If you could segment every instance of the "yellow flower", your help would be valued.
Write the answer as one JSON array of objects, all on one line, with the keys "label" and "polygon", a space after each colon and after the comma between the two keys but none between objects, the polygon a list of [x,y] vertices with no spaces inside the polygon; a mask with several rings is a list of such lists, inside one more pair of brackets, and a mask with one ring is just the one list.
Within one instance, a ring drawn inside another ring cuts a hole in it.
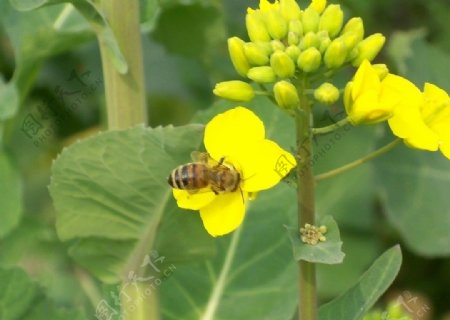
[{"label": "yellow flower", "polygon": [[296,165],[295,158],[272,141],[265,138],[265,129],[261,120],[251,111],[243,107],[237,107],[216,116],[206,125],[204,139],[205,147],[211,158],[218,161],[224,157],[224,164],[233,168],[239,172],[240,178],[239,188],[235,191],[216,194],[209,190],[205,192],[191,193],[185,190],[173,189],[173,193],[179,207],[187,209],[199,210],[205,228],[210,235],[215,236],[224,235],[233,231],[241,224],[244,218],[246,203],[253,193],[273,187]]},{"label": "yellow flower", "polygon": [[393,117],[388,121],[392,131],[397,136],[403,139],[408,146],[423,150],[436,151],[439,149],[446,157],[450,159],[450,98],[446,92],[433,84],[426,83],[424,87],[424,92],[418,96],[415,97],[416,101],[410,100],[411,104],[404,103],[397,107]]},{"label": "yellow flower", "polygon": [[389,74],[380,80],[377,70],[365,59],[361,64],[356,73],[352,82],[348,83],[345,89],[344,96],[344,104],[350,122],[355,125],[360,124],[371,124],[387,120],[393,116],[395,109],[410,106],[412,110],[420,105],[421,95],[420,90],[417,89],[414,84],[406,79],[396,75]]}]

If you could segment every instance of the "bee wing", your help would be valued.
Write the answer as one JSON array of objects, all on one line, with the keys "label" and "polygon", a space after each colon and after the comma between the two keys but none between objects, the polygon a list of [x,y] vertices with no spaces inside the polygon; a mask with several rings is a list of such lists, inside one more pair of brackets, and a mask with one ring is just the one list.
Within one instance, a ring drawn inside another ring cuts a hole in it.
[{"label": "bee wing", "polygon": [[201,152],[196,150],[191,152],[191,159],[195,162],[208,163],[208,161],[210,158],[208,153],[206,152]]}]

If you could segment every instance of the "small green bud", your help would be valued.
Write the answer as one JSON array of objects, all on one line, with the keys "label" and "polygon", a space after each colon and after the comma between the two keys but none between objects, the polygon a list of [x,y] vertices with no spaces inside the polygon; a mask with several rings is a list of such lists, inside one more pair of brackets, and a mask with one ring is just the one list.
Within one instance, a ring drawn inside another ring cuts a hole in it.
[{"label": "small green bud", "polygon": [[250,64],[259,66],[262,65],[267,65],[269,61],[269,57],[264,49],[260,46],[254,43],[250,42],[251,43],[245,43],[244,46],[244,52],[246,57]]},{"label": "small green bud", "polygon": [[262,16],[260,10],[255,10],[246,14],[246,26],[249,38],[252,42],[265,41],[270,41],[270,36],[267,30]]},{"label": "small green bud", "polygon": [[276,51],[271,55],[270,60],[270,64],[276,75],[281,78],[287,78],[292,77],[295,73],[295,65],[293,61],[286,52],[280,51]]},{"label": "small green bud", "polygon": [[301,40],[299,46],[300,49],[303,50],[308,49],[306,48],[314,47],[318,48],[320,44],[319,38],[315,32],[307,32]]},{"label": "small green bud", "polygon": [[294,20],[298,20],[299,19],[301,14],[301,10],[298,4],[295,0],[280,0],[279,3],[280,7],[280,11],[283,17],[286,21]]},{"label": "small green bud", "polygon": [[285,51],[288,55],[293,61],[297,61],[299,55],[301,51],[298,46],[292,45],[287,48],[286,49]]},{"label": "small green bud", "polygon": [[332,84],[327,82],[324,82],[320,87],[315,90],[314,91],[314,96],[317,101],[327,104],[332,104],[336,102],[339,98],[340,94],[338,89]]},{"label": "small green bud", "polygon": [[213,91],[215,95],[228,100],[237,101],[249,101],[253,99],[255,95],[254,91],[251,85],[242,81],[234,80],[232,81],[228,81],[217,83]]},{"label": "small green bud", "polygon": [[302,23],[298,20],[292,20],[289,22],[289,26],[288,28],[289,32],[292,32],[298,35],[299,37],[303,35],[303,27]]},{"label": "small green bud", "polygon": [[288,32],[288,44],[291,45],[297,45],[299,42],[299,35],[296,33],[292,32]]},{"label": "small green bud", "polygon": [[288,29],[287,21],[286,21],[278,10],[272,9],[264,13],[264,18],[267,29],[270,35],[273,39],[282,39],[287,35]]},{"label": "small green bud", "polygon": [[329,69],[338,68],[344,64],[348,51],[343,40],[339,38],[336,38],[331,42],[326,51],[324,56],[324,60],[325,64]]},{"label": "small green bud", "polygon": [[319,14],[314,8],[310,7],[308,7],[303,13],[302,18],[303,32],[306,33],[311,31],[312,32],[316,32],[318,29],[319,19]]},{"label": "small green bud", "polygon": [[265,51],[266,55],[270,55],[273,51],[273,50],[271,42],[253,42],[261,49]]},{"label": "small green bud", "polygon": [[358,52],[357,56],[352,60],[352,65],[357,68],[366,58],[370,62],[375,58],[382,48],[385,42],[385,38],[380,32],[375,34],[371,35],[363,40],[358,44],[356,48]]},{"label": "small green bud", "polygon": [[359,17],[354,17],[349,20],[344,27],[342,33],[344,34],[348,32],[353,32],[355,35],[357,39],[357,43],[361,41],[364,37],[364,29],[363,20]]},{"label": "small green bud", "polygon": [[284,51],[285,49],[285,45],[279,40],[273,40],[269,43],[271,43],[272,50],[273,52],[278,51]]},{"label": "small green bud", "polygon": [[330,38],[334,38],[337,34],[338,35],[342,27],[344,15],[340,5],[330,4],[325,9],[320,18],[319,25],[318,29],[328,31]]},{"label": "small green bud", "polygon": [[277,105],[284,109],[288,110],[296,108],[299,104],[299,97],[296,89],[294,85],[287,81],[279,81],[274,85],[273,89],[275,98]]},{"label": "small green bud", "polygon": [[233,37],[228,39],[228,48],[230,57],[233,65],[236,71],[242,76],[246,76],[247,73],[250,67],[249,62],[248,62],[244,52],[244,41],[237,37]]},{"label": "small green bud", "polygon": [[247,77],[252,80],[258,83],[268,83],[275,82],[276,78],[276,76],[273,70],[270,66],[258,66],[260,67],[256,67],[250,68],[247,74]]},{"label": "small green bud", "polygon": [[300,53],[297,62],[298,67],[305,72],[313,72],[317,70],[320,66],[321,64],[321,55],[318,49],[314,47],[311,47]]},{"label": "small green bud", "polygon": [[380,80],[382,80],[389,74],[389,70],[386,64],[375,64],[371,66],[375,69],[375,70],[377,73]]}]

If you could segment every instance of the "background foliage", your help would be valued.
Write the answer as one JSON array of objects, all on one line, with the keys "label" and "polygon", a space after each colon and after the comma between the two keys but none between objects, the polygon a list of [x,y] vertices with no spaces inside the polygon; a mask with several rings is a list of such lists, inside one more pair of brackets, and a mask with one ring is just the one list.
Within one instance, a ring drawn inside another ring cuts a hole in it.
[{"label": "background foliage", "polygon": [[[232,106],[225,103],[215,104],[211,89],[216,82],[236,78],[227,56],[226,37],[236,35],[246,38],[243,21],[247,5],[255,7],[258,1],[142,0],[142,22],[148,110],[151,129],[134,128],[126,139],[113,133],[96,133],[106,128],[101,64],[95,38],[84,16],[62,4],[21,12],[15,10],[40,1],[0,1],[0,219],[0,287],[15,289],[0,290],[1,319],[41,319],[53,314],[52,319],[91,319],[94,311],[92,287],[99,286],[102,296],[112,303],[116,287],[111,284],[122,272],[130,256],[152,229],[161,222],[160,236],[155,240],[159,254],[167,258],[164,266],[174,265],[177,269],[161,283],[162,311],[166,318],[198,319],[209,308],[214,292],[221,290],[220,306],[216,312],[217,319],[248,319],[250,314],[259,319],[291,319],[295,311],[295,273],[290,246],[284,227],[295,219],[295,196],[287,184],[258,195],[240,232],[212,241],[202,229],[197,215],[177,209],[164,179],[175,165],[189,160],[189,152],[201,144],[201,127],[192,124],[181,131],[159,126],[206,122],[215,114]],[[343,265],[319,266],[319,288],[321,300],[325,302],[353,286],[361,275],[382,252],[396,243],[401,243],[404,259],[400,275],[382,301],[403,297],[405,290],[419,299],[416,305],[430,308],[421,319],[438,319],[449,313],[448,302],[450,283],[450,210],[448,204],[450,165],[440,154],[425,153],[401,147],[376,161],[318,185],[317,202],[319,216],[332,215],[339,224],[346,256]],[[363,17],[367,33],[382,32],[390,39],[382,53],[392,70],[408,77],[421,87],[424,81],[430,81],[450,92],[450,82],[445,67],[450,63],[450,6],[447,1],[370,1],[342,0],[341,4],[348,15]],[[362,156],[391,139],[389,129],[381,127],[356,127],[336,135],[323,136],[316,141],[316,173],[323,172]],[[266,123],[268,135],[287,149],[294,148],[294,133],[287,120],[264,99],[248,104]],[[71,198],[96,195],[114,209],[101,211],[95,202],[76,210],[86,213],[81,222],[71,221]],[[48,189],[52,162],[65,146],[94,135],[98,140],[85,140],[60,155],[58,164],[53,169],[54,178],[50,192],[60,197],[53,206]],[[323,124],[340,111],[340,105],[329,108],[318,106],[316,116]],[[94,220],[103,214],[116,216],[128,229],[102,225]],[[39,130],[33,132],[26,129],[26,121],[33,121]],[[103,180],[108,176],[116,181],[117,190],[110,190],[111,181]],[[156,216],[159,208],[162,197],[165,216]],[[254,302],[259,301],[261,314],[254,315]],[[97,174],[98,185],[88,184]],[[165,152],[153,154],[162,144]],[[75,168],[82,168],[85,175],[81,177]],[[56,221],[55,208],[62,213]],[[98,277],[92,279],[84,268]],[[142,183],[134,191],[135,181]],[[154,181],[145,177],[156,174]]]}]

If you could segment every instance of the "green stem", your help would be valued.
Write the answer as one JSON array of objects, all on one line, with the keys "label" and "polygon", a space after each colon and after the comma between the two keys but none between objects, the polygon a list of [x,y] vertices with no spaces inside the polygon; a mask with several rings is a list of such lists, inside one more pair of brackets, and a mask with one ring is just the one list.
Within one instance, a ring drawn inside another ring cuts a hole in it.
[{"label": "green stem", "polygon": [[114,66],[106,45],[99,34],[99,40],[103,69],[105,85],[106,102],[109,130],[125,129],[138,124],[147,124],[147,118],[145,100],[145,90],[143,62],[141,38],[139,20],[139,0],[101,0],[101,6],[103,11],[109,22],[113,32],[128,66],[128,71],[124,74],[120,74]]},{"label": "green stem", "polygon": [[320,128],[313,128],[311,129],[313,134],[316,135],[320,135],[329,133],[334,131],[344,126],[349,123],[349,119],[348,118],[344,118],[335,123],[331,125]]},{"label": "green stem", "polygon": [[[99,31],[98,36],[104,76],[107,114],[109,130],[127,129],[138,124],[147,124],[147,114],[146,110],[144,72],[140,27],[139,0],[101,0],[101,8],[109,23],[119,47],[128,65],[127,71],[122,74],[116,69],[111,58],[109,48],[103,38],[103,33]],[[121,319],[130,320],[159,320],[159,306],[158,295],[155,288],[149,288],[150,284],[139,283],[135,280],[128,279],[128,275],[132,272],[141,278],[144,268],[137,268],[140,270],[125,270],[122,278],[122,287],[120,291],[121,301]],[[153,247],[153,240],[146,244],[151,248]]]},{"label": "green stem", "polygon": [[[300,103],[301,109],[296,116],[297,145],[298,155],[300,160],[297,169],[297,175],[298,193],[297,197],[298,205],[298,225],[299,229],[307,223],[314,224],[315,220],[315,203],[314,188],[315,184],[312,167],[312,141],[311,122],[312,116],[310,103],[304,92],[307,84],[303,83],[298,89],[301,99]],[[316,287],[315,264],[301,260],[298,262],[299,268],[299,320],[315,320],[317,317],[317,296]]]},{"label": "green stem", "polygon": [[337,175],[345,172],[350,170],[375,158],[391,150],[401,142],[401,139],[397,139],[367,155],[366,156],[349,163],[345,165],[327,172],[320,174],[315,177],[316,182],[333,177]]}]

